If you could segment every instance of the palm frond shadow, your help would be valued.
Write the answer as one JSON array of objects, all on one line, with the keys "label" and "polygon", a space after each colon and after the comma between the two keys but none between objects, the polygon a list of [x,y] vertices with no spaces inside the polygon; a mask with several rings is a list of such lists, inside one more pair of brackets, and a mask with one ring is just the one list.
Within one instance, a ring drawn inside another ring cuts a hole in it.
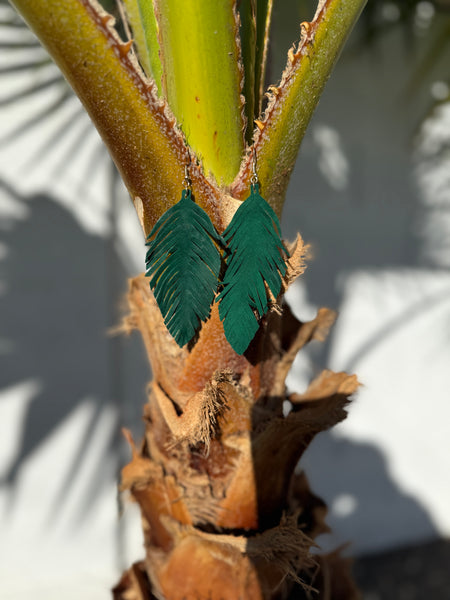
[{"label": "palm frond shadow", "polygon": [[[2,42],[2,63],[0,67],[0,80],[3,84],[0,96],[0,107],[5,111],[12,108],[16,111],[25,101],[22,119],[14,118],[15,124],[11,129],[0,134],[0,150],[13,143],[23,143],[27,147],[26,141],[39,136],[40,142],[35,149],[29,152],[25,151],[21,167],[27,174],[40,166],[43,171],[50,155],[58,152],[60,146],[72,131],[77,131],[75,139],[57,160],[57,169],[53,168],[49,175],[49,184],[53,180],[55,172],[60,179],[64,176],[75,156],[82,156],[94,139],[100,153],[107,156],[107,152],[87,117],[83,108],[56,66],[34,36],[5,0],[0,0],[0,35],[7,40]],[[87,179],[80,174],[80,181],[84,183]],[[33,108],[29,108],[29,101],[33,100]]]},{"label": "palm frond shadow", "polygon": [[[38,169],[48,173],[49,186],[68,177],[72,160],[84,155],[84,169],[70,185],[78,204],[84,201],[92,176],[102,170],[109,179],[109,225],[107,238],[91,235],[82,229],[68,211],[61,207],[50,194],[42,193],[28,197],[22,196],[9,184],[0,180],[0,186],[12,200],[30,210],[27,219],[14,221],[11,229],[2,231],[2,240],[9,251],[3,264],[8,292],[0,298],[3,335],[15,350],[3,356],[0,371],[0,389],[31,379],[40,381],[40,390],[30,402],[26,412],[16,454],[0,483],[9,487],[9,511],[14,508],[19,472],[36,450],[84,403],[94,404],[78,441],[78,450],[67,458],[67,470],[47,515],[51,521],[70,496],[78,475],[89,459],[94,441],[107,413],[114,413],[98,462],[90,481],[84,484],[84,495],[77,508],[79,522],[87,517],[104,484],[111,482],[111,473],[117,474],[126,457],[126,447],[122,446],[119,427],[125,425],[135,429],[140,410],[123,409],[119,366],[124,341],[107,337],[107,331],[118,322],[118,308],[128,274],[117,249],[115,211],[124,198],[118,198],[118,174],[83,109],[57,68],[22,21],[5,0],[0,0],[0,26],[2,55],[0,104],[4,115],[11,108],[18,109],[24,101],[29,101],[21,119],[0,135],[0,150],[18,142],[24,150],[18,170],[26,177]],[[145,381],[136,393],[141,407]],[[29,150],[27,141],[40,140]],[[42,103],[42,93],[50,99]],[[33,102],[33,109],[28,109],[30,98]]]},{"label": "palm frond shadow", "polygon": [[[82,404],[89,403],[91,410],[84,430],[80,434],[77,451],[71,456],[66,456],[67,469],[49,513],[49,519],[53,519],[69,496],[79,473],[89,459],[92,446],[107,413],[111,415],[101,454],[98,459],[91,481],[84,488],[84,498],[77,509],[80,522],[89,515],[89,511],[102,488],[123,465],[120,427],[129,420],[123,411],[119,367],[123,341],[119,338],[110,339],[106,332],[118,321],[116,307],[124,290],[110,290],[120,280],[124,286],[126,279],[118,258],[110,257],[111,241],[84,232],[68,212],[46,195],[42,194],[29,198],[15,197],[19,203],[25,203],[29,210],[28,219],[16,221],[12,229],[2,232],[2,241],[9,250],[3,265],[8,292],[0,297],[0,310],[3,317],[1,337],[8,341],[11,352],[2,356],[0,372],[0,388],[7,388],[26,380],[39,381],[39,391],[30,402],[26,412],[16,454],[0,484],[10,487],[9,510],[14,506],[17,478],[23,466],[33,454]],[[142,379],[141,396],[135,411],[137,416],[144,396],[144,383]],[[109,373],[115,373],[116,380],[112,383]],[[115,273],[111,281],[111,265]]]}]

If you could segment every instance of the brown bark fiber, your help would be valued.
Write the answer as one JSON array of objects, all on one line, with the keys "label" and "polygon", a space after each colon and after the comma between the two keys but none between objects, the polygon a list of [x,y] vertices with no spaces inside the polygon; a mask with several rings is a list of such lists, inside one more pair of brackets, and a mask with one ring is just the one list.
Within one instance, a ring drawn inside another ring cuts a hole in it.
[{"label": "brown bark fiber", "polygon": [[[146,558],[125,573],[113,592],[115,600],[148,600],[153,597],[166,600],[263,600],[287,598],[316,598],[331,600],[350,600],[359,597],[349,575],[348,564],[338,554],[319,556],[313,538],[328,530],[325,524],[326,506],[310,490],[304,473],[295,473],[296,465],[314,436],[345,418],[345,407],[358,386],[355,376],[325,370],[315,378],[304,393],[286,396],[285,378],[298,351],[311,340],[323,340],[336,315],[328,309],[320,309],[315,319],[304,323],[297,320],[286,305],[276,306],[264,319],[259,331],[244,356],[235,355],[225,338],[216,306],[191,347],[180,349],[167,331],[146,279],[140,276],[130,281],[128,298],[131,311],[125,322],[125,330],[140,329],[154,374],[148,390],[149,400],[144,409],[145,437],[139,449],[126,431],[132,451],[132,461],[122,471],[122,486],[141,507]],[[290,260],[286,286],[303,271],[304,248],[299,237]],[[283,415],[283,402],[290,401],[290,414]]]}]

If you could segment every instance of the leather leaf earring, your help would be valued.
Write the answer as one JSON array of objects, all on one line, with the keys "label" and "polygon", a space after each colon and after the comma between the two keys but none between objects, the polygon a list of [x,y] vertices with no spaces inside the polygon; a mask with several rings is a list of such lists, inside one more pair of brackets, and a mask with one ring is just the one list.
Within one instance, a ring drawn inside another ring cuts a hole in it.
[{"label": "leather leaf earring", "polygon": [[208,318],[217,287],[221,264],[221,255],[219,249],[223,244],[221,236],[217,233],[206,212],[194,202],[187,167],[185,167],[184,187],[181,199],[161,216],[147,237],[146,276],[150,277],[150,284],[168,330],[180,347],[192,340],[203,321]]},{"label": "leather leaf earring", "polygon": [[266,285],[275,299],[281,291],[282,279],[286,272],[286,259],[289,255],[281,239],[280,223],[276,214],[260,194],[258,178],[256,172],[256,162],[254,157],[250,196],[240,205],[231,222],[222,235],[228,250],[225,257],[226,267],[220,292],[217,298],[219,305],[219,315],[223,323],[226,338],[235,351],[240,355],[244,353],[259,328],[259,320],[268,312],[269,304]]}]

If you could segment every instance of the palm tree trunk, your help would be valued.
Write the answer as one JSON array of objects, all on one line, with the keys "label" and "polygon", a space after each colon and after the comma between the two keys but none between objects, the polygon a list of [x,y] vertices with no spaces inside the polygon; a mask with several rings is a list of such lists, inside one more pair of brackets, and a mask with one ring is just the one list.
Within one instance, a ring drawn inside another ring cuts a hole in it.
[{"label": "palm tree trunk", "polygon": [[[145,278],[141,276],[130,281],[128,298],[131,311],[124,324],[125,330],[140,329],[155,378],[148,388],[149,401],[144,410],[145,438],[138,448],[126,431],[132,450],[132,460],[122,471],[122,486],[140,506],[143,521],[145,560],[126,572],[114,591],[114,599],[159,597],[168,600],[221,600],[285,598],[292,594],[297,598],[309,597],[309,590],[320,589],[320,598],[358,598],[348,573],[348,565],[336,554],[320,558],[310,553],[316,536],[326,531],[324,503],[311,493],[304,473],[294,473],[297,462],[314,436],[346,417],[345,406],[358,385],[355,376],[325,370],[312,382],[304,394],[287,396],[284,380],[298,350],[312,339],[323,340],[336,315],[329,309],[320,309],[314,321],[299,323],[285,303],[270,313],[245,356],[237,356],[226,341],[216,308],[190,351],[178,347],[168,333]],[[298,262],[289,273],[301,271],[301,244],[293,255]],[[283,405],[288,400],[291,411],[284,416]]]}]

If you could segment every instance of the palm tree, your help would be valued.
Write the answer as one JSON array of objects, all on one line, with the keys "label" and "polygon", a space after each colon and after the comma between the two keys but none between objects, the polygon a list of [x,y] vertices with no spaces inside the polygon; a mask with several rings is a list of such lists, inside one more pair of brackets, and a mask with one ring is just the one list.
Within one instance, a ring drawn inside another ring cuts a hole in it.
[{"label": "palm tree", "polygon": [[[168,331],[160,307],[143,275],[129,282],[130,315],[124,320],[124,330],[140,329],[154,374],[144,412],[146,431],[143,442],[137,446],[127,432],[133,459],[123,470],[122,486],[141,505],[146,555],[142,562],[132,566],[114,589],[114,598],[214,599],[308,597],[317,589],[321,598],[357,598],[345,561],[338,553],[322,556],[311,553],[316,535],[326,530],[324,504],[310,490],[304,475],[295,473],[295,466],[314,435],[345,418],[345,406],[358,385],[355,376],[325,371],[313,380],[305,393],[286,395],[285,378],[298,351],[312,339],[324,339],[336,315],[322,308],[311,322],[298,322],[282,299],[284,290],[303,272],[306,250],[299,235],[283,256],[281,291],[269,297],[271,310],[257,322],[257,331],[247,348],[234,350],[225,331],[219,303],[213,302],[208,317],[187,344],[178,345]],[[272,1],[264,0],[221,1],[125,0],[118,26],[96,0],[14,0],[15,5],[50,53],[82,101],[103,138],[127,186],[146,236],[152,236],[156,222],[179,201],[183,182],[192,190],[196,205],[203,209],[220,237],[247,196],[256,171],[262,195],[279,218],[300,142],[337,56],[366,0],[320,0],[313,20],[301,24],[301,41],[290,49],[281,81],[264,95]],[[263,256],[269,249],[259,238],[254,240],[255,253]]]}]

